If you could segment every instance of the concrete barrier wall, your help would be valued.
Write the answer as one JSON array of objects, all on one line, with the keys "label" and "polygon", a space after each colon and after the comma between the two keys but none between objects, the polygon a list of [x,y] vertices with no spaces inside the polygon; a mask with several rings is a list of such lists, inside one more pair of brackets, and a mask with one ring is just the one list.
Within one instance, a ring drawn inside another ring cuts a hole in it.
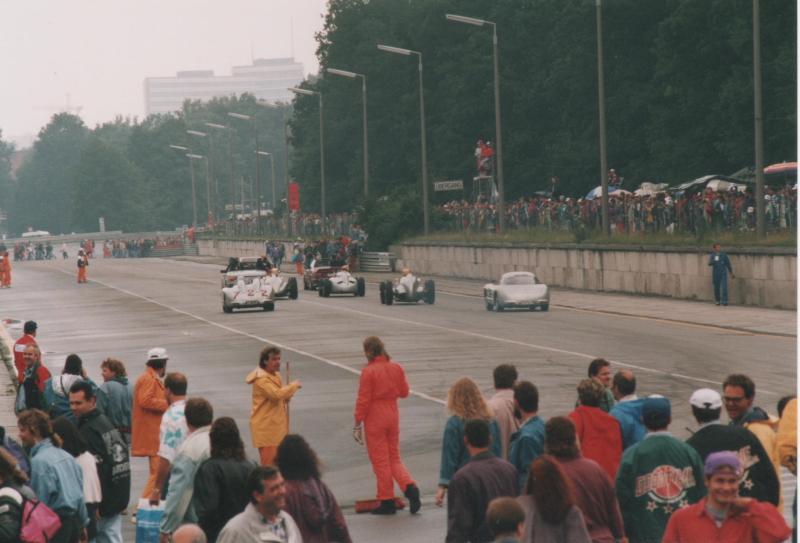
[{"label": "concrete barrier wall", "polygon": [[[543,246],[530,246],[506,244],[480,244],[419,242],[390,247],[389,251],[399,256],[395,269],[410,267],[416,274],[487,280],[498,279],[503,273],[511,271],[532,271],[545,283],[552,286],[594,291],[621,292],[689,299],[713,300],[711,269],[707,264],[711,249],[686,248],[634,247],[571,244]],[[797,251],[793,248],[725,248],[737,279],[727,279],[730,303],[797,310]],[[259,255],[265,250],[262,242],[220,238],[214,239],[201,239],[197,240],[200,255],[223,258]],[[286,246],[287,259],[290,258],[293,241],[281,240]]]},{"label": "concrete barrier wall", "polygon": [[[712,270],[707,264],[711,249],[569,245],[549,246],[527,246],[499,244],[442,244],[419,242],[390,247],[399,257],[397,268],[410,267],[416,274],[489,280],[498,278],[507,271],[533,271],[547,285],[585,290],[621,292],[713,301]],[[793,248],[726,248],[737,279],[727,278],[730,303],[772,308],[797,309],[797,251]]]}]

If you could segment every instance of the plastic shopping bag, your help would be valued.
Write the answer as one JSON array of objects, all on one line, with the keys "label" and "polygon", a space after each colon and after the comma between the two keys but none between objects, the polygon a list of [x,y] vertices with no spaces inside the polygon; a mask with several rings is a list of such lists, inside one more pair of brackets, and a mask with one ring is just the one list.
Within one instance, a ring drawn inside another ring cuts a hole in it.
[{"label": "plastic shopping bag", "polygon": [[137,520],[136,539],[136,543],[159,543],[160,530],[159,529],[164,510],[165,502],[161,501],[158,506],[151,506],[148,499],[140,499],[138,509],[136,516]]}]

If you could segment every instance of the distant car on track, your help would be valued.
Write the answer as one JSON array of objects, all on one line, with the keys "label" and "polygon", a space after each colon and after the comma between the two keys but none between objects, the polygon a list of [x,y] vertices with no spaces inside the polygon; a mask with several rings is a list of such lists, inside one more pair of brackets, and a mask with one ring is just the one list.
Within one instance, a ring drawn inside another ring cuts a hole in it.
[{"label": "distant car on track", "polygon": [[323,297],[328,297],[333,294],[350,294],[361,297],[365,296],[365,281],[363,277],[355,277],[351,275],[347,266],[345,266],[333,275],[327,278],[323,278],[319,280],[319,295]]},{"label": "distant car on track", "polygon": [[286,279],[278,269],[273,268],[270,273],[261,279],[262,284],[265,283],[271,286],[275,294],[275,298],[286,298],[294,300],[298,298],[298,290],[297,279],[293,277]]},{"label": "distant car on track", "polygon": [[543,312],[549,309],[550,298],[548,286],[541,283],[532,272],[510,272],[503,275],[499,283],[493,282],[485,285],[483,290],[486,309],[500,311],[510,308],[519,308],[528,309],[532,311],[538,306]]},{"label": "distant car on track", "polygon": [[273,289],[269,284],[262,282],[263,278],[258,276],[248,275],[249,272],[229,272],[234,274],[234,282],[233,286],[222,289],[222,304],[224,313],[232,313],[234,309],[240,309],[261,308],[265,311],[273,311],[275,306],[275,293]]},{"label": "distant car on track", "polygon": [[[266,269],[257,269],[256,265],[260,258],[256,256],[249,256],[236,259],[231,259],[228,266],[225,270],[221,270],[222,276],[221,284],[222,288],[232,287],[235,283],[238,276],[251,277],[263,277],[267,275]],[[235,269],[232,268],[234,264],[238,260]]]},{"label": "distant car on track", "polygon": [[321,279],[330,277],[334,275],[343,268],[339,266],[330,266],[313,259],[309,269],[304,270],[303,283],[304,281],[304,290],[316,290],[318,287]]},{"label": "distant car on track", "polygon": [[402,277],[398,278],[394,283],[388,280],[381,283],[379,287],[381,304],[392,305],[395,301],[400,302],[415,303],[421,301],[431,305],[435,303],[435,284],[433,280],[422,281],[409,272],[411,270],[405,269]]}]

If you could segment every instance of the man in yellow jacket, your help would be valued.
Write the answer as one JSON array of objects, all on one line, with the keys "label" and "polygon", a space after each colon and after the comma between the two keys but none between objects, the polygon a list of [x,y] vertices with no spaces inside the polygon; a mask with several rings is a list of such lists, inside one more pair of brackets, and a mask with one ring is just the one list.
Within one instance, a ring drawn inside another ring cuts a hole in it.
[{"label": "man in yellow jacket", "polygon": [[249,374],[246,381],[253,386],[252,403],[250,419],[251,432],[254,447],[258,448],[262,466],[274,465],[278,446],[288,432],[287,405],[297,390],[302,387],[301,380],[296,380],[284,387],[280,373],[281,359],[281,349],[275,346],[267,346],[260,352],[259,367]]}]

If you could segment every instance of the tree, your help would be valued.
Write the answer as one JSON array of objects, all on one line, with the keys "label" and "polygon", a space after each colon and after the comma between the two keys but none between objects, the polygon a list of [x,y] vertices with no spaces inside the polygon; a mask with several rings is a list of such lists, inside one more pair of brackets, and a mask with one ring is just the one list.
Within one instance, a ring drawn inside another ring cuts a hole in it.
[{"label": "tree", "polygon": [[15,185],[12,174],[11,159],[14,153],[15,148],[13,143],[8,143],[2,139],[2,130],[0,130],[0,212],[7,212],[13,208],[13,198]]}]

